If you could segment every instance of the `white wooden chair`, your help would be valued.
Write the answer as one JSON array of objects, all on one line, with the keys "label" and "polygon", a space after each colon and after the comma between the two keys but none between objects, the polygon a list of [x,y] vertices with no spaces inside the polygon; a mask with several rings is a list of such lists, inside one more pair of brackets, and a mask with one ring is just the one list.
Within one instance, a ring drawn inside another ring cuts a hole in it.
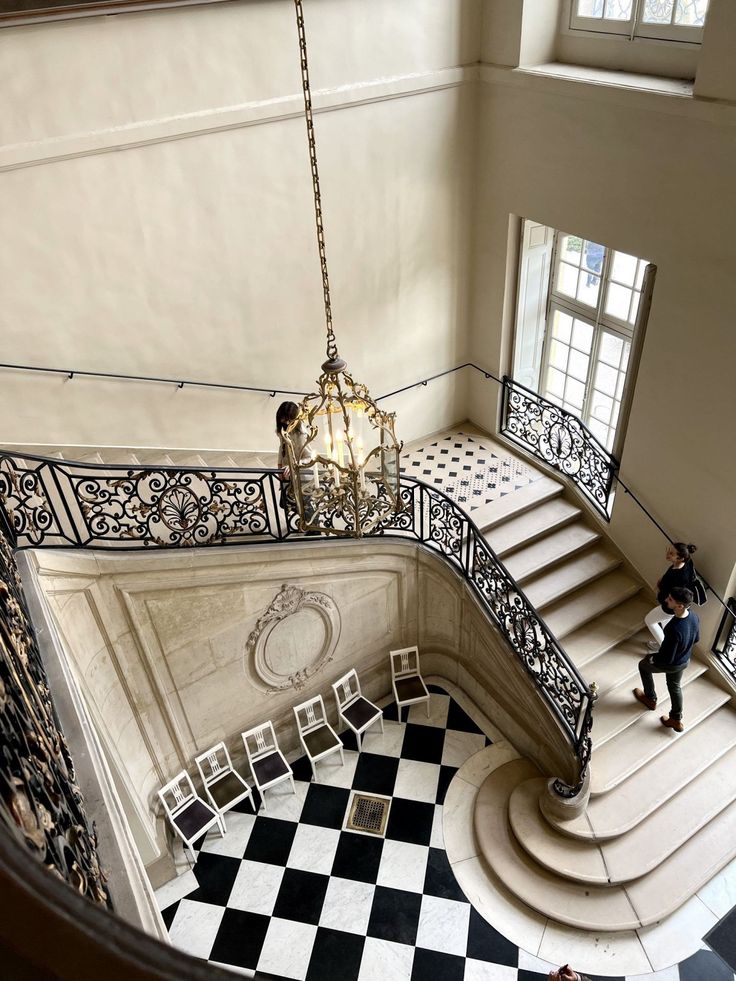
[{"label": "white wooden chair", "polygon": [[401,723],[401,713],[402,707],[425,702],[427,717],[430,713],[430,694],[420,673],[418,648],[414,646],[389,652],[393,690],[398,709],[398,718]]},{"label": "white wooden chair", "polygon": [[313,698],[294,707],[293,709],[299,733],[300,740],[311,765],[314,780],[317,781],[316,763],[338,750],[344,767],[344,749],[341,741],[327,720],[325,707],[321,694]]},{"label": "white wooden chair", "polygon": [[194,759],[203,782],[206,794],[215,810],[224,818],[224,813],[242,800],[249,798],[251,804],[256,811],[251,788],[233,766],[227,749],[224,742],[220,742]]},{"label": "white wooden chair", "polygon": [[224,821],[219,813],[197,795],[189,775],[186,771],[182,771],[159,791],[158,794],[174,831],[183,841],[190,854],[192,862],[196,862],[196,855],[192,845],[216,823],[222,837],[226,830]]},{"label": "white wooden chair", "polygon": [[361,734],[376,721],[380,721],[382,733],[384,730],[383,712],[374,704],[362,696],[357,672],[353,669],[331,686],[335,695],[339,718],[355,733],[359,752],[362,747]]},{"label": "white wooden chair", "polygon": [[253,776],[254,782],[260,793],[265,810],[266,809],[265,790],[274,786],[288,779],[291,783],[292,791],[296,793],[292,770],[278,746],[272,722],[268,721],[241,734]]}]

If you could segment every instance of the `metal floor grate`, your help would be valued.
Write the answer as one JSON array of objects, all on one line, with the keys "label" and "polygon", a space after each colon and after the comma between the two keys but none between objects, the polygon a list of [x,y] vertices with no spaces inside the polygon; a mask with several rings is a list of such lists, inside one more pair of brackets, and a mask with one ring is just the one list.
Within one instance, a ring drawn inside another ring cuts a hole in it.
[{"label": "metal floor grate", "polygon": [[358,792],[354,792],[349,805],[345,827],[350,830],[378,836],[384,836],[387,823],[390,805],[390,798]]}]

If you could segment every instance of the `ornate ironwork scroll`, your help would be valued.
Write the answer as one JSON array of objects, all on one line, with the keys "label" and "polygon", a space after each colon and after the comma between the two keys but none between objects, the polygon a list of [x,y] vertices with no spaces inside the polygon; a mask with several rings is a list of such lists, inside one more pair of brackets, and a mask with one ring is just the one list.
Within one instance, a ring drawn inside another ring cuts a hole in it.
[{"label": "ornate ironwork scroll", "polygon": [[82,796],[76,781],[72,760],[56,717],[45,673],[35,639],[12,551],[13,535],[0,519],[0,818],[8,830],[56,876],[65,880],[81,894],[99,903],[109,905],[109,899],[98,857],[95,831],[86,818]]},{"label": "ornate ironwork scroll", "polygon": [[713,647],[713,651],[719,662],[726,670],[732,679],[736,682],[736,599],[730,598],[724,612],[718,629]]},{"label": "ornate ironwork scroll", "polygon": [[614,480],[618,469],[618,462],[599,442],[580,419],[506,376],[503,381],[502,433],[573,481],[593,505],[606,519],[610,519],[610,498]]}]

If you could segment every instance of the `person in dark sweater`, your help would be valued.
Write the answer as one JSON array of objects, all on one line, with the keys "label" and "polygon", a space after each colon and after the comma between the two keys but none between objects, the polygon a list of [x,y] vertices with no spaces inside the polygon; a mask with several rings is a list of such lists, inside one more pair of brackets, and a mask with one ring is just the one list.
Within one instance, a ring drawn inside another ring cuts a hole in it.
[{"label": "person in dark sweater", "polygon": [[662,644],[657,652],[648,655],[640,661],[638,665],[643,687],[634,689],[635,698],[650,710],[656,710],[657,696],[653,678],[653,673],[664,673],[671,701],[670,715],[660,717],[661,724],[680,733],[684,728],[682,721],[683,704],[681,686],[682,675],[690,660],[694,644],[699,641],[699,618],[690,608],[693,598],[693,592],[685,587],[673,586],[665,601],[673,612],[671,618],[664,628]]},{"label": "person in dark sweater", "polygon": [[666,600],[672,587],[684,587],[691,590],[696,575],[691,556],[696,550],[696,546],[681,542],[671,543],[666,552],[666,560],[671,564],[657,583],[657,599],[659,605],[650,611],[645,618],[645,623],[654,639],[646,644],[649,651],[654,652],[659,650],[664,638],[663,627],[674,615],[667,605]]}]

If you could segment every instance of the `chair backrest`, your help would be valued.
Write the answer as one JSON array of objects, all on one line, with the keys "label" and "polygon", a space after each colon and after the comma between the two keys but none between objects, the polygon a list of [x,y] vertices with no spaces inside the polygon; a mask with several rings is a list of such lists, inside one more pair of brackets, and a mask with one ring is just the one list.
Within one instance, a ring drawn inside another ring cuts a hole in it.
[{"label": "chair backrest", "polygon": [[248,759],[252,762],[279,750],[272,721],[268,721],[241,734]]},{"label": "chair backrest", "polygon": [[233,770],[229,754],[224,742],[220,742],[195,758],[195,762],[206,787],[219,779],[226,773]]},{"label": "chair backrest", "polygon": [[418,646],[407,647],[407,648],[390,651],[390,659],[392,675],[394,679],[412,675],[420,675],[419,666]]},{"label": "chair backrest", "polygon": [[321,694],[294,707],[293,708],[298,728],[301,733],[309,732],[327,723],[325,706]]},{"label": "chair backrest", "polygon": [[180,811],[195,799],[199,799],[189,775],[186,771],[182,771],[157,793],[169,817],[173,819]]},{"label": "chair backrest", "polygon": [[353,669],[332,685],[333,690],[340,709],[345,707],[361,695],[361,691],[359,679],[356,671]]}]

